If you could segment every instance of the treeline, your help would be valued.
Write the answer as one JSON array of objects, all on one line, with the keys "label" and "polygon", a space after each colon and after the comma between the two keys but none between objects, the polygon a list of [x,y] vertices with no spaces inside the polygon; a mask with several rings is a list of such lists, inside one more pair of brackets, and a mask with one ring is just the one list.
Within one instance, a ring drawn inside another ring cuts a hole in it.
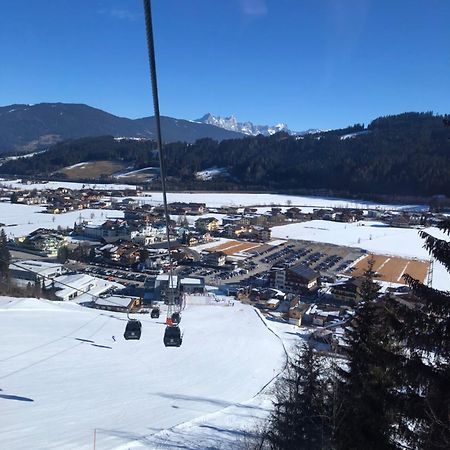
[{"label": "treeline", "polygon": [[[250,190],[291,191],[299,190],[308,191],[318,190],[369,195],[386,194],[408,196],[428,196],[439,194],[450,196],[450,129],[443,126],[443,117],[427,113],[407,113],[399,115],[376,118],[366,129],[360,124],[344,129],[303,136],[290,136],[282,132],[269,137],[258,136],[217,142],[211,139],[200,139],[193,144],[173,143],[165,147],[168,172],[177,188],[196,189],[221,189],[234,188]],[[15,160],[3,165],[1,173],[18,175],[48,175],[65,166],[79,162],[105,159],[132,162],[136,168],[157,164],[157,156],[154,143],[149,141],[117,141],[109,137],[64,142],[57,145],[47,152],[32,158]],[[196,181],[195,173],[215,166],[227,168],[230,178],[221,178],[203,182]],[[342,137],[352,133],[358,134],[343,139]]]}]

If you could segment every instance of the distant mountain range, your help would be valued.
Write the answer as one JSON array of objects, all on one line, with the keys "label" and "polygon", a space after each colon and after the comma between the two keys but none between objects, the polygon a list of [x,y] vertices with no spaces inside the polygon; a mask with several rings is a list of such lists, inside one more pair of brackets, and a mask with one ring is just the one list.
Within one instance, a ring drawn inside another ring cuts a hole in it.
[{"label": "distant mountain range", "polygon": [[287,125],[282,123],[271,126],[265,125],[255,125],[251,122],[238,122],[236,118],[232,115],[228,117],[215,116],[209,113],[198,119],[194,122],[212,125],[231,131],[242,133],[248,135],[255,136],[261,134],[265,136],[269,136],[281,131],[292,133],[289,129]]},{"label": "distant mountain range", "polygon": [[291,135],[302,135],[318,133],[329,130],[311,129],[304,131],[291,131],[286,124],[282,123],[270,126],[271,125],[256,125],[251,122],[238,122],[235,116],[232,115],[227,117],[216,116],[208,113],[199,119],[196,119],[195,122],[200,123],[213,125],[227,130],[242,133],[249,136],[255,136],[259,135],[270,136],[278,132],[285,132]]},{"label": "distant mountain range", "polygon": [[[11,151],[28,152],[45,148],[54,143],[68,139],[109,135],[116,137],[128,137],[148,139],[155,139],[155,124],[154,117],[147,117],[134,120],[117,116],[84,104],[48,103],[42,103],[33,105],[17,104],[0,107],[0,153]],[[241,133],[221,128],[210,124],[178,119],[167,117],[162,117],[163,139],[167,142],[183,141],[191,143],[201,138],[210,138],[220,141],[225,139],[240,138],[246,136]]]}]

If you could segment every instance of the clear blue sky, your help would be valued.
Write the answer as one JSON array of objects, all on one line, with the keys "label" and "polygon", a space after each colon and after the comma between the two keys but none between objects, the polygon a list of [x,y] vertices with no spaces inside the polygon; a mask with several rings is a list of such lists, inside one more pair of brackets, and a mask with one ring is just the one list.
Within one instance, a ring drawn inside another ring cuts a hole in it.
[{"label": "clear blue sky", "polygon": [[[377,116],[408,111],[450,112],[450,0],[153,0],[153,9],[161,108],[162,114],[180,118],[194,119],[208,112],[223,115],[235,114],[239,120],[249,120],[261,124],[286,123],[293,129],[340,127],[359,122],[367,123]],[[14,103],[63,102],[86,103],[118,115],[135,118],[152,114],[142,0],[0,0],[0,106]]]}]

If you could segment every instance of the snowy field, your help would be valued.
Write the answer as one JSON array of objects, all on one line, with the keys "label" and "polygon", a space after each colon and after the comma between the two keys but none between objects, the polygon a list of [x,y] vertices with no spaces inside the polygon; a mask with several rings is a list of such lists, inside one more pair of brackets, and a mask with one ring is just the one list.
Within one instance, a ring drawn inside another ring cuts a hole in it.
[{"label": "snowy field", "polygon": [[41,213],[46,209],[40,206],[5,203],[0,203],[0,222],[5,225],[3,228],[8,238],[12,238],[26,235],[38,228],[42,228],[57,229],[60,225],[62,228],[73,227],[74,223],[80,220],[90,221],[95,224],[99,224],[110,218],[123,218],[123,211],[104,209],[106,210],[94,209],[88,209],[70,212],[62,214],[53,214]]},{"label": "snowy field", "polygon": [[[297,196],[263,193],[226,193],[220,192],[216,193],[200,192],[180,192],[176,193],[168,193],[168,202],[191,202],[206,203],[208,207],[215,208],[225,206],[269,206],[273,205],[315,207],[321,208],[332,207],[343,207],[364,209],[366,208],[377,209],[404,210],[415,211],[428,210],[428,206],[415,204],[404,205],[381,204],[368,201],[319,197]],[[149,192],[147,197],[132,197],[137,200],[146,203],[157,205],[162,204],[162,194],[159,192]]]},{"label": "snowy field", "polygon": [[189,306],[183,314],[184,339],[181,348],[164,348],[162,341],[164,326],[162,322],[142,315],[143,331],[141,341],[125,341],[122,336],[126,321],[123,314],[86,309],[76,304],[29,299],[12,299],[2,297],[0,301],[0,334],[1,362],[0,367],[2,414],[0,425],[2,447],[11,450],[27,448],[40,449],[92,449],[95,429],[97,450],[108,449],[159,448],[220,449],[237,448],[243,427],[251,430],[259,417],[264,417],[270,404],[268,397],[256,395],[273,377],[284,364],[285,356],[281,342],[266,326],[251,307],[237,303],[234,307],[216,306]]},{"label": "snowy field", "polygon": [[[86,189],[107,190],[121,190],[125,189],[136,190],[136,185],[128,184],[113,184],[91,183],[83,183],[63,181],[62,182],[56,181],[52,181],[29,184],[23,184],[20,179],[14,180],[10,180],[0,179],[0,186],[7,188],[17,188],[25,190],[31,190],[35,189],[40,190],[47,189],[51,190],[61,188],[66,188],[76,190]],[[87,163],[80,163],[69,168],[72,168]]]},{"label": "snowy field", "polygon": [[[424,241],[420,237],[417,229],[405,229],[391,227],[383,223],[374,221],[347,223],[319,220],[304,222],[272,227],[272,238],[286,238],[328,243],[339,245],[358,247],[374,253],[430,260],[430,256],[423,246]],[[450,276],[439,262],[434,264],[434,273],[433,286],[439,289],[450,290]],[[436,228],[431,227],[424,230],[441,239],[449,239],[446,235]]]}]

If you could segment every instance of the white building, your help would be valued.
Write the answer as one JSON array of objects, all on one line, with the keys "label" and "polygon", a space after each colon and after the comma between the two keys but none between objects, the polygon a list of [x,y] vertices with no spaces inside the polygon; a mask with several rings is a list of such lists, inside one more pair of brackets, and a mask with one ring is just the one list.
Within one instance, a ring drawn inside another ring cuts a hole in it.
[{"label": "white building", "polygon": [[136,297],[117,295],[107,297],[101,298],[96,299],[94,305],[93,303],[94,308],[107,310],[121,312],[127,312],[140,307],[141,305],[141,298]]},{"label": "white building", "polygon": [[76,298],[77,302],[82,301],[91,301],[101,294],[119,285],[115,283],[85,274],[73,274],[71,275],[65,275],[55,278],[55,288],[59,290],[55,291],[55,295],[64,301],[72,300]]},{"label": "white building", "polygon": [[46,286],[50,285],[55,277],[62,275],[64,269],[62,264],[43,262],[44,261],[27,260],[11,263],[9,267],[11,278],[15,279],[21,284],[40,282],[44,281],[44,285]]}]

